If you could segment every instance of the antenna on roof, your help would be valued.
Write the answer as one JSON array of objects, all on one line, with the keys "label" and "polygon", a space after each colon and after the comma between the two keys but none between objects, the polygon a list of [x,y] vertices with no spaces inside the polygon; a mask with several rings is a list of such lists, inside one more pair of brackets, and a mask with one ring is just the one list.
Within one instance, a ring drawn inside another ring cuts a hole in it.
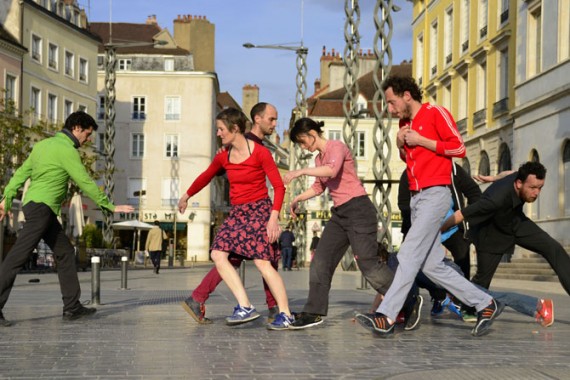
[{"label": "antenna on roof", "polygon": [[109,0],[109,43],[112,43],[112,0]]}]

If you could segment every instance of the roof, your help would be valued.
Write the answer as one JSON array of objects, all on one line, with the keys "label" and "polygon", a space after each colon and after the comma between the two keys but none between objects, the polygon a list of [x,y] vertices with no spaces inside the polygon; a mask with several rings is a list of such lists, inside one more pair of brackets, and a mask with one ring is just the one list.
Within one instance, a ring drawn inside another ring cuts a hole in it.
[{"label": "roof", "polygon": [[186,55],[191,54],[187,50],[180,48],[174,48],[154,47],[155,36],[160,33],[162,29],[157,24],[125,23],[113,23],[91,22],[88,29],[94,34],[100,37],[102,41],[98,48],[99,54],[104,52],[104,45],[110,43],[110,32],[112,32],[112,43],[117,45],[126,44],[148,43],[148,46],[118,47],[116,49],[117,54],[147,54],[170,55]]},{"label": "roof", "polygon": [[[320,92],[311,96],[308,100],[308,112],[310,116],[333,117],[344,117],[343,104],[344,96],[346,92],[344,87],[318,96]],[[373,77],[373,70],[358,79],[359,92],[368,102],[368,108],[371,113],[373,112],[371,101],[372,102],[376,90]],[[412,70],[412,66],[411,62],[404,62],[400,64],[392,66],[390,75],[401,76],[411,76]],[[378,73],[378,77],[381,81],[381,73]]]},{"label": "roof", "polygon": [[235,108],[241,111],[241,107],[238,103],[229,93],[230,92],[220,92],[218,95],[216,100],[219,108],[221,109],[225,109],[230,107]]},{"label": "roof", "polygon": [[22,51],[22,53],[26,51],[28,50],[24,47],[26,46],[21,45],[18,41],[11,33],[6,30],[2,24],[0,24],[0,40],[1,40],[18,49]]}]

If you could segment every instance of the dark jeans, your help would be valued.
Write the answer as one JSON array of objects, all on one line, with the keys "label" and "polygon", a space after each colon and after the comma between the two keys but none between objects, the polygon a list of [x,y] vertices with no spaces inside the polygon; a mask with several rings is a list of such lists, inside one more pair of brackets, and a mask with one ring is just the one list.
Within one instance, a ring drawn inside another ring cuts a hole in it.
[{"label": "dark jeans", "polygon": [[292,262],[292,258],[293,248],[291,247],[284,247],[281,249],[282,257],[282,262],[283,270],[287,269],[291,270]]},{"label": "dark jeans", "polygon": [[0,311],[4,306],[8,299],[17,274],[26,263],[42,238],[53,252],[57,267],[57,272],[65,311],[75,308],[79,302],[81,292],[75,262],[75,253],[74,248],[65,234],[56,216],[48,206],[42,203],[29,202],[23,208],[26,221],[13,247],[0,265]]},{"label": "dark jeans", "polygon": [[451,253],[454,259],[454,261],[459,267],[463,273],[463,274],[468,280],[470,277],[470,242],[463,237],[463,231],[459,230],[446,240],[443,244]]},{"label": "dark jeans", "polygon": [[158,271],[160,268],[160,266],[162,251],[149,251],[149,253],[150,259],[154,267]]},{"label": "dark jeans", "polygon": [[332,278],[337,267],[349,245],[353,248],[359,269],[374,289],[383,294],[387,291],[393,279],[393,273],[386,264],[379,262],[377,236],[377,216],[375,208],[367,196],[361,196],[352,199],[343,205],[331,209],[332,215],[323,233],[310,266],[309,295],[303,311],[307,313],[322,315],[327,315],[329,296]]},{"label": "dark jeans", "polygon": [[[515,244],[539,254],[545,258],[556,273],[562,286],[569,295],[570,293],[570,257],[559,242],[554,239],[539,227],[532,220],[523,220],[519,224],[514,232],[515,236]],[[472,280],[476,284],[488,289],[490,285],[491,281],[504,252],[494,253],[478,250],[477,253],[478,264],[476,273]]]}]

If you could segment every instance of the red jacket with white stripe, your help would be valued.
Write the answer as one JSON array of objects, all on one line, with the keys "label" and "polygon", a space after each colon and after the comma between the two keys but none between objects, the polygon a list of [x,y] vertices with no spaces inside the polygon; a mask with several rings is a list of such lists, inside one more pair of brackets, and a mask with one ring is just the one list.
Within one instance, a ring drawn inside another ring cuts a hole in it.
[{"label": "red jacket with white stripe", "polygon": [[415,191],[432,186],[451,185],[451,175],[452,157],[464,158],[466,151],[464,144],[451,113],[445,108],[425,102],[412,120],[400,119],[400,128],[409,126],[423,136],[437,142],[435,152],[420,146],[411,147],[407,145],[404,146],[406,154],[407,172],[411,191]]}]

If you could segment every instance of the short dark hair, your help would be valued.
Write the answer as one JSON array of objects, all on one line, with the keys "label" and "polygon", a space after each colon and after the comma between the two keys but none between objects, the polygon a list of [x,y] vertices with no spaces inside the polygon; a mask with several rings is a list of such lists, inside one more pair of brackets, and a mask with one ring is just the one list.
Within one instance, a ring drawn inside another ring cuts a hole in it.
[{"label": "short dark hair", "polygon": [[157,220],[156,220],[152,223],[155,225],[159,226],[160,224],[161,223]]},{"label": "short dark hair", "polygon": [[390,76],[383,82],[382,86],[383,92],[390,88],[392,88],[393,93],[401,98],[404,94],[404,92],[408,91],[413,99],[421,103],[422,97],[422,91],[416,82],[414,78],[410,77],[396,76]]},{"label": "short dark hair", "polygon": [[246,130],[247,119],[243,112],[235,108],[229,107],[220,112],[216,117],[216,120],[221,120],[232,133],[235,129],[236,125],[241,133],[244,134]]},{"label": "short dark hair", "polygon": [[63,128],[72,131],[74,126],[79,126],[83,130],[88,129],[92,127],[95,132],[98,128],[98,126],[94,119],[88,114],[83,111],[76,111],[68,116],[66,120]]},{"label": "short dark hair", "polygon": [[541,180],[545,179],[547,169],[539,162],[535,161],[528,161],[519,167],[517,175],[516,180],[521,180],[519,181],[525,182],[529,175],[534,175],[537,179]]},{"label": "short dark hair", "polygon": [[252,123],[255,123],[255,116],[259,115],[260,116],[264,113],[269,103],[263,102],[259,102],[253,106],[250,112],[250,116]]},{"label": "short dark hair", "polygon": [[319,136],[322,136],[323,131],[322,128],[324,125],[324,121],[317,122],[310,118],[302,118],[297,120],[294,125],[291,129],[289,139],[294,143],[299,143],[298,139],[300,135],[306,135],[312,130],[316,131]]}]

